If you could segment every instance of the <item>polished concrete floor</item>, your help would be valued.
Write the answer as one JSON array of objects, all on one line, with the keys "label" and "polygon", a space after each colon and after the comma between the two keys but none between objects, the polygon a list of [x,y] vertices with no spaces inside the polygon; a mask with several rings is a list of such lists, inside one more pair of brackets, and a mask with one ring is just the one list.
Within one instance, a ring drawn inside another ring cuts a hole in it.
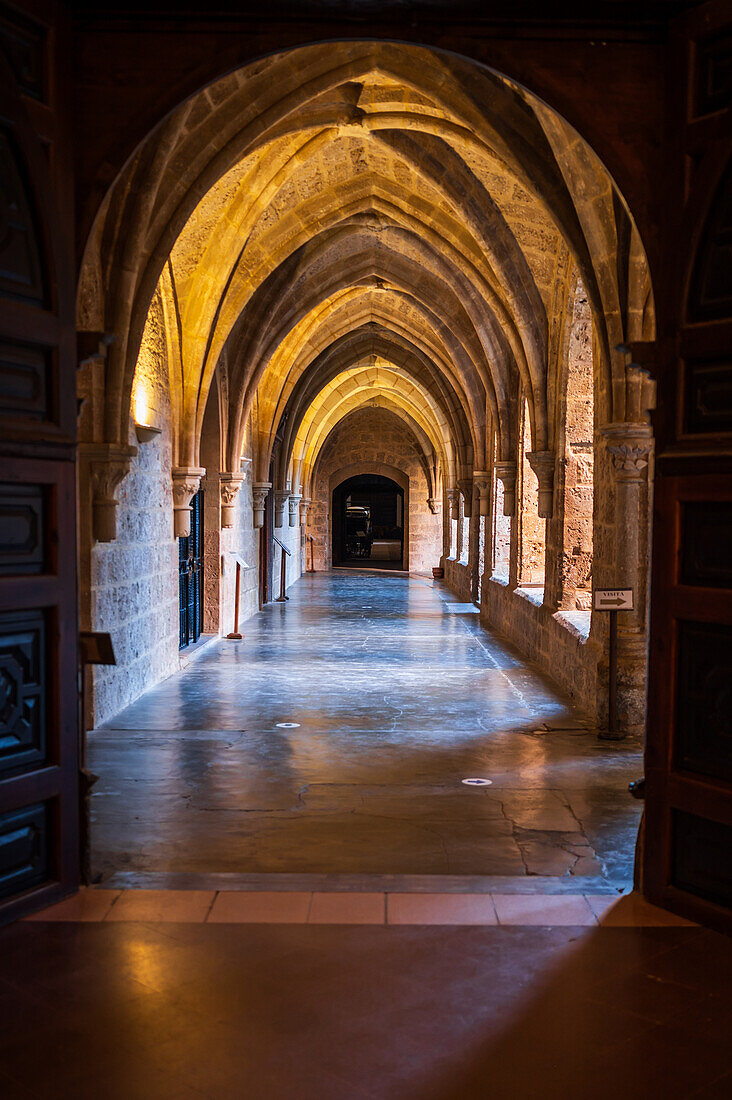
[{"label": "polished concrete floor", "polygon": [[730,940],[695,927],[444,927],[143,922],[139,919],[97,922],[22,922],[0,931],[0,1091],[3,1100],[405,1100],[686,1100],[721,1100],[732,1096],[731,1008],[732,948]]},{"label": "polished concrete floor", "polygon": [[[643,772],[639,744],[599,742],[544,677],[480,625],[473,606],[457,603],[444,586],[416,577],[341,571],[304,576],[291,590],[288,604],[273,604],[245,624],[243,642],[217,641],[183,671],[167,679],[90,736],[90,767],[100,776],[92,801],[93,866],[105,885],[219,887],[224,879],[237,888],[252,876],[280,874],[283,886],[297,888],[298,876],[340,876],[338,888],[363,888],[360,875],[392,876],[383,888],[427,890],[432,876],[440,876],[444,889],[481,888],[509,891],[527,886],[594,894],[629,888],[640,806],[627,795],[627,783]],[[464,778],[488,778],[490,786],[466,786]]]}]

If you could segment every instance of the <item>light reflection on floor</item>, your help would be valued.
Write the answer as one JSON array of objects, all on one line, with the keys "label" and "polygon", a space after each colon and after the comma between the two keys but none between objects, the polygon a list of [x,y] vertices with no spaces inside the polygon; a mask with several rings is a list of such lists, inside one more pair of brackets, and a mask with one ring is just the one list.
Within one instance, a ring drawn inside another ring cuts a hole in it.
[{"label": "light reflection on floor", "polygon": [[[478,617],[440,586],[421,578],[339,571],[306,576],[291,589],[289,603],[271,605],[245,624],[243,642],[220,641],[185,670],[160,684],[90,737],[90,767],[100,778],[92,800],[94,865],[98,872],[349,874],[554,877],[629,886],[639,807],[627,794],[627,782],[642,773],[639,745],[599,743],[545,678],[479,625]],[[475,789],[461,784],[466,776],[486,776],[492,785]]]}]

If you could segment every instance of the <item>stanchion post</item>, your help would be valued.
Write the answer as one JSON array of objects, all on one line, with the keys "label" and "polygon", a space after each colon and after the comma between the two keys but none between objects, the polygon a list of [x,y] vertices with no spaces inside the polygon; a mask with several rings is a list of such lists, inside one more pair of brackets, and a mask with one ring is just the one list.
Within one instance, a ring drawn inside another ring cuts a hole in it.
[{"label": "stanchion post", "polygon": [[618,733],[617,696],[617,651],[618,635],[617,610],[611,610],[609,621],[609,691],[608,714],[608,731],[611,737],[617,738]]},{"label": "stanchion post", "polygon": [[235,593],[234,616],[234,628],[233,632],[227,635],[227,639],[234,640],[242,640],[242,635],[239,631],[239,616],[240,594],[241,565],[237,559],[236,566]]},{"label": "stanchion post", "polygon": [[290,598],[285,594],[286,586],[286,556],[284,546],[281,549],[281,564],[280,587],[280,594],[276,601],[277,602],[285,602]]},{"label": "stanchion post", "polygon": [[622,740],[626,735],[619,729],[618,720],[617,691],[618,669],[618,610],[634,610],[634,593],[632,588],[620,589],[595,589],[593,595],[593,610],[609,612],[608,678],[608,727],[606,731],[601,731],[597,734],[601,739],[614,740]]}]

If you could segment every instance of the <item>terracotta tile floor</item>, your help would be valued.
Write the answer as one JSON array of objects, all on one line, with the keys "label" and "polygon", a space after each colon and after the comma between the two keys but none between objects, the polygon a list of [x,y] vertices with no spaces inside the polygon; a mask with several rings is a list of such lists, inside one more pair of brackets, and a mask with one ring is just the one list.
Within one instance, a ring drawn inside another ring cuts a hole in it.
[{"label": "terracotta tile floor", "polygon": [[[687,1100],[732,1096],[731,1003],[732,941],[697,927],[511,926],[237,923],[69,919],[19,922],[0,931],[0,1096],[5,1100],[448,1100]],[[372,916],[371,901],[344,894],[339,918]],[[329,894],[305,899],[311,915],[341,904]],[[424,898],[424,918],[446,899]],[[252,903],[219,894],[216,905]],[[464,901],[485,906],[489,896]],[[170,919],[179,898],[164,910]],[[91,911],[84,896],[81,915]]]},{"label": "terracotta tile floor", "polygon": [[170,923],[235,923],[475,925],[578,926],[605,925],[619,927],[689,927],[690,922],[653,906],[636,894],[620,897],[572,895],[473,893],[319,891],[247,891],[127,890],[83,889],[78,895],[25,919],[32,922],[102,921],[107,922],[132,921]]}]

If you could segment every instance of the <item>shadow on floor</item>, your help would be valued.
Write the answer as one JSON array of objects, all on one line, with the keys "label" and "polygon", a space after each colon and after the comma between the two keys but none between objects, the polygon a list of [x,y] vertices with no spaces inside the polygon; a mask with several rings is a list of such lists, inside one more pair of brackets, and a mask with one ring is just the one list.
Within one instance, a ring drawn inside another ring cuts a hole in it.
[{"label": "shadow on floor", "polygon": [[504,1100],[703,1098],[730,1096],[732,1053],[729,1043],[732,946],[729,940],[698,928],[394,927],[120,923],[82,924],[25,922],[1,931],[0,1007],[5,1022],[0,1037],[0,1091],[4,1098],[139,1100],[239,1097],[273,1100],[465,1100],[488,1097]]}]

